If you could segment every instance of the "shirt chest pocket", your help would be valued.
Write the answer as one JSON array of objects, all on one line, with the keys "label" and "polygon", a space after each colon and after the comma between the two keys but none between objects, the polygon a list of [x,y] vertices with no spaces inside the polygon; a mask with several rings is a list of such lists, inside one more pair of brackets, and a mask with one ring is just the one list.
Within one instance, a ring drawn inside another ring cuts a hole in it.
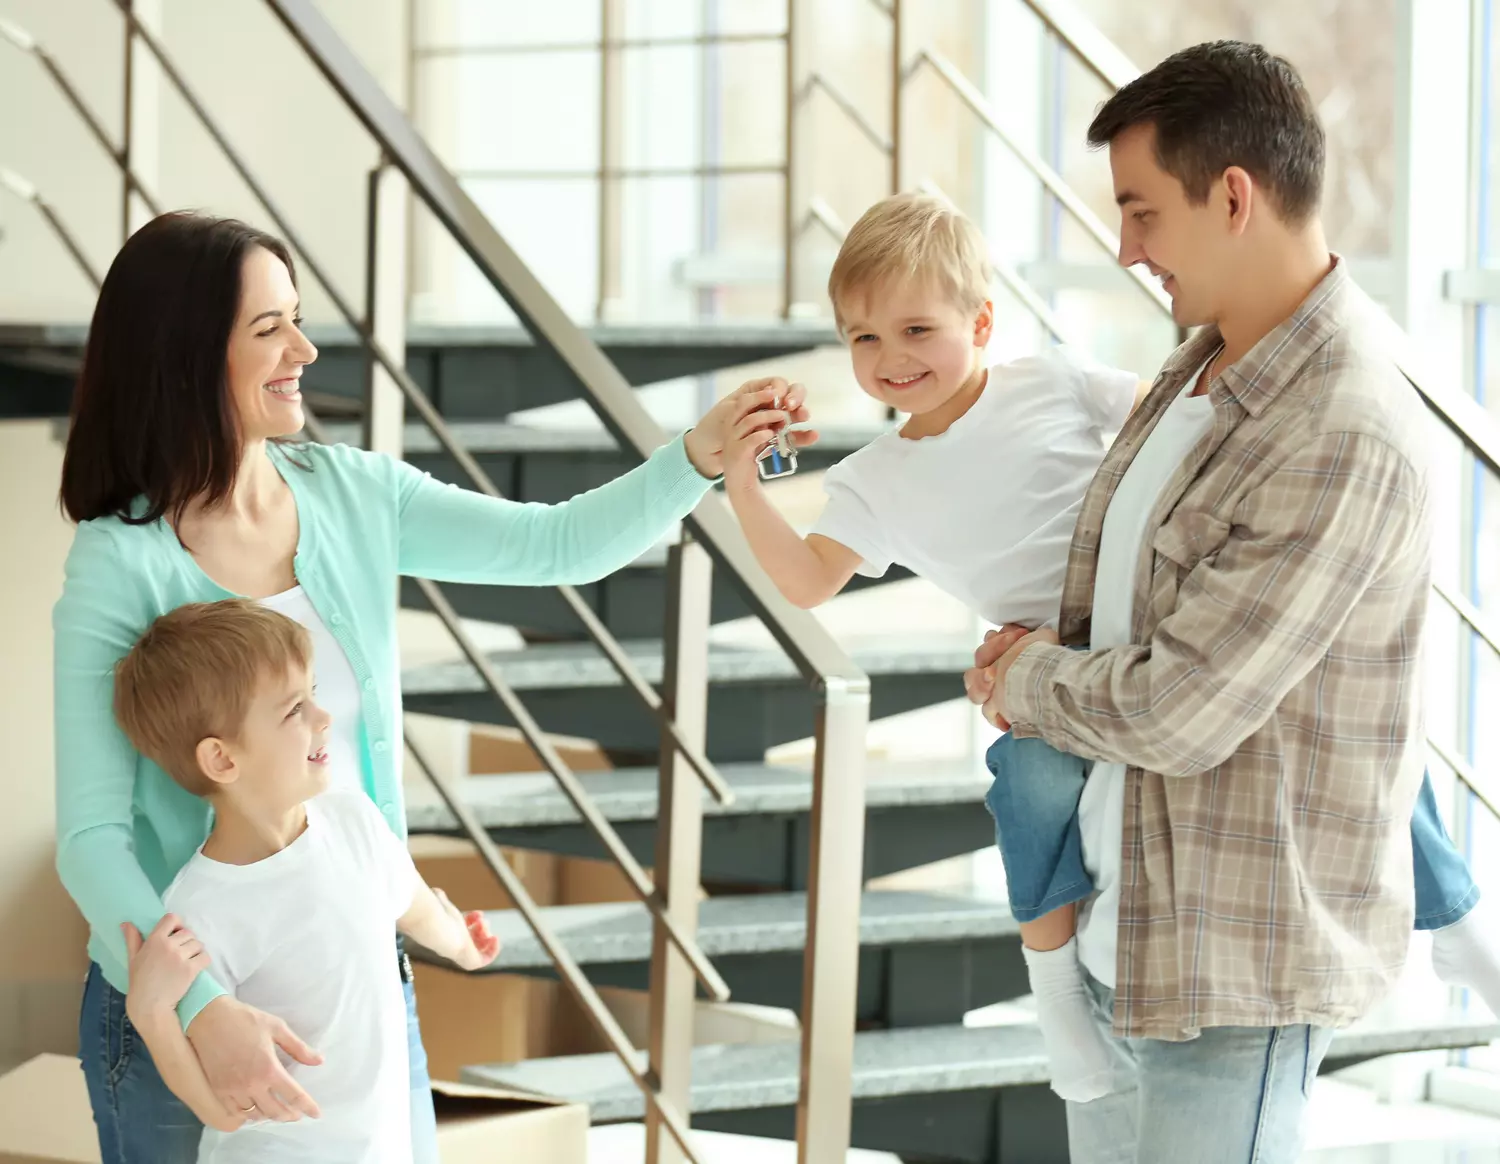
[{"label": "shirt chest pocket", "polygon": [[1177,605],[1186,580],[1197,567],[1212,560],[1227,542],[1231,528],[1230,524],[1210,512],[1180,505],[1152,537],[1153,570],[1144,631],[1148,636]]}]

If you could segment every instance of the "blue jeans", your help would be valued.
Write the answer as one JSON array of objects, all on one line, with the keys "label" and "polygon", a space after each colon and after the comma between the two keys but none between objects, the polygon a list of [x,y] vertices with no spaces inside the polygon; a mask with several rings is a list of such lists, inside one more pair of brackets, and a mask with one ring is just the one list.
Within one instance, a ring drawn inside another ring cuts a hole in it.
[{"label": "blue jeans", "polygon": [[[100,1142],[103,1164],[196,1164],[202,1127],[189,1108],[165,1086],[147,1049],[125,1014],[125,996],[108,983],[98,965],[91,964],[86,981],[79,1025],[80,1054]],[[425,1051],[421,1041],[412,984],[404,984],[409,1020],[413,1157],[414,1164],[438,1164],[435,1118]]]},{"label": "blue jeans", "polygon": [[[997,840],[1005,869],[1012,913],[1018,921],[1029,922],[1058,908],[1088,898],[1094,887],[1083,863],[1077,809],[1090,763],[1033,738],[1017,739],[1008,734],[993,742],[985,758],[994,779],[985,801],[996,823]],[[1430,930],[1449,926],[1468,914],[1480,896],[1464,857],[1455,848],[1440,817],[1429,776],[1425,774],[1411,821],[1415,899],[1415,928]]]},{"label": "blue jeans", "polygon": [[1333,1038],[1332,1030],[1301,1025],[1275,1028],[1218,1027],[1206,1029],[1195,1039],[1184,1042],[1115,1038],[1112,1033],[1114,993],[1090,977],[1086,980],[1095,1019],[1111,1049],[1115,1071],[1110,1093],[1091,1102],[1067,1104],[1069,1156],[1073,1164],[1293,1164],[1301,1154],[1306,1110],[1313,1081]]}]

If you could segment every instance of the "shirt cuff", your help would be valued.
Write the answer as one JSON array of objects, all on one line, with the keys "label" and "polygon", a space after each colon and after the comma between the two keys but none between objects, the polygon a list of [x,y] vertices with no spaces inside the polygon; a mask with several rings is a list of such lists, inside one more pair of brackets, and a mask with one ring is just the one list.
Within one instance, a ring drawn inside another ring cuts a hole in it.
[{"label": "shirt cuff", "polygon": [[693,506],[715,484],[723,478],[706,478],[695,466],[688,455],[685,444],[688,429],[679,434],[675,439],[657,450],[652,459],[660,458],[664,463],[665,486],[670,496],[678,500],[691,500]]},{"label": "shirt cuff", "polygon": [[200,972],[177,1006],[177,1013],[182,1030],[186,1034],[191,1023],[208,1004],[227,993],[208,971],[204,970]]},{"label": "shirt cuff", "polygon": [[1053,677],[1060,666],[1072,653],[1069,649],[1046,643],[1035,643],[1022,651],[1008,670],[1005,680],[1005,708],[1012,732],[1017,738],[1042,737],[1050,741],[1059,735],[1055,703],[1049,697]]}]

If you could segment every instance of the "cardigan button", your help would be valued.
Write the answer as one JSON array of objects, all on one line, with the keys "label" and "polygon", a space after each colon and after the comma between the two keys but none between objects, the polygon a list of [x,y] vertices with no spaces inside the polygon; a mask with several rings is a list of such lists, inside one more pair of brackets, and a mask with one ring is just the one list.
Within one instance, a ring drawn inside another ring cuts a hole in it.
[{"label": "cardigan button", "polygon": [[376,685],[373,678],[365,678],[363,685],[364,690],[369,691],[373,691]]},{"label": "cardigan button", "polygon": [[388,750],[389,746],[385,740],[376,740],[373,746],[373,750],[377,753],[382,754]]}]

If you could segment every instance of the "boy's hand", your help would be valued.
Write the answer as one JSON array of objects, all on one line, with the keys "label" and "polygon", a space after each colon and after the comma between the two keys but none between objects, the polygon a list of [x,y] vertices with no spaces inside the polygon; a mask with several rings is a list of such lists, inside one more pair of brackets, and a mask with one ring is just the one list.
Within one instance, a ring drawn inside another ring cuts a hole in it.
[{"label": "boy's hand", "polygon": [[145,940],[134,925],[127,922],[122,925],[128,953],[129,988],[127,996],[127,1013],[139,1027],[150,1017],[174,1010],[200,972],[210,964],[211,959],[199,940],[174,914],[165,914]]},{"label": "boy's hand", "polygon": [[[805,388],[777,377],[749,381],[717,403],[686,436],[685,442],[690,460],[702,475],[709,478],[724,476],[727,484],[733,480],[743,485],[756,477],[755,459],[779,430],[789,424],[806,422],[811,417],[804,404]],[[800,431],[789,434],[797,447],[809,446],[818,439],[813,431]]]},{"label": "boy's hand", "polygon": [[464,935],[455,939],[455,947],[451,954],[452,960],[462,969],[471,971],[481,969],[491,964],[500,951],[500,942],[488,929],[483,913],[479,911],[460,912],[441,889],[433,889],[434,894],[444,913],[454,925],[454,933]]}]

